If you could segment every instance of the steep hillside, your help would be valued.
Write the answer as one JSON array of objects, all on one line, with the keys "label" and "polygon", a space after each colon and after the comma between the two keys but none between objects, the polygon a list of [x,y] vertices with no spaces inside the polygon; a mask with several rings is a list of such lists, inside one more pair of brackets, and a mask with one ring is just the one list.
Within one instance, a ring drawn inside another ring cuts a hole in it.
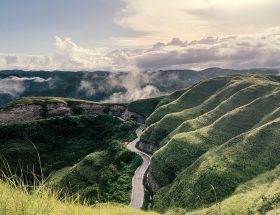
[{"label": "steep hillside", "polygon": [[253,179],[243,184],[238,186],[232,195],[224,200],[220,204],[216,204],[211,207],[187,213],[185,214],[189,215],[202,215],[207,214],[212,215],[221,214],[267,214],[272,215],[280,213],[279,201],[280,173],[280,166],[278,165],[275,169],[259,175]]},{"label": "steep hillside", "polygon": [[81,200],[85,200],[90,204],[94,204],[97,202],[115,202],[124,203],[128,205],[130,201],[130,192],[132,188],[131,182],[134,172],[141,163],[141,159],[137,157],[132,153],[126,149],[125,145],[121,142],[113,141],[105,150],[99,151],[88,155],[78,163],[71,167],[64,168],[54,173],[48,181],[48,185],[59,191],[64,195],[67,194],[71,196],[79,195]]},{"label": "steep hillside", "polygon": [[43,174],[46,177],[53,173],[50,184],[56,188],[63,189],[68,193],[72,195],[79,193],[81,200],[86,200],[92,203],[96,201],[101,202],[116,201],[114,202],[128,203],[129,201],[131,186],[131,181],[133,173],[141,161],[132,153],[126,150],[124,143],[135,138],[135,131],[138,126],[134,121],[123,121],[115,117],[103,115],[85,115],[83,116],[71,116],[59,117],[28,122],[19,123],[4,125],[0,125],[0,169],[8,174],[15,173],[20,176],[24,176],[25,181],[32,183],[33,172],[39,175]]},{"label": "steep hillside", "polygon": [[158,97],[145,99],[133,101],[128,104],[128,111],[135,113],[141,116],[145,119],[149,117],[155,109],[157,106],[161,101],[161,100],[165,98],[163,95],[162,97]]},{"label": "steep hillside", "polygon": [[[269,173],[280,164],[279,154],[280,150],[280,125],[279,121],[280,90],[279,78],[275,76],[241,75],[228,77],[215,78],[197,84],[183,92],[181,91],[163,99],[151,116],[146,120],[149,127],[141,138],[142,142],[159,148],[152,157],[150,173],[162,188],[156,195],[154,208],[159,211],[164,211],[174,208],[183,208],[188,211],[207,207],[234,197],[237,188],[244,185],[251,180],[257,179],[262,174]],[[274,200],[271,211],[278,204],[278,200]],[[260,210],[250,205],[247,210]],[[230,209],[237,210],[238,203]],[[263,204],[257,207],[265,207]]]}]

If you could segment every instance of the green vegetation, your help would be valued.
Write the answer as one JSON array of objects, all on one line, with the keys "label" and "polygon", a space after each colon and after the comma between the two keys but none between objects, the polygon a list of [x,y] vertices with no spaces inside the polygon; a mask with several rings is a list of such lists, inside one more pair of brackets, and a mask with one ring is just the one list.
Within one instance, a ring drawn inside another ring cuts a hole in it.
[{"label": "green vegetation", "polygon": [[[135,131],[138,126],[135,122],[129,121],[125,122],[115,117],[89,115],[91,116],[61,117],[53,118],[24,123],[19,123],[0,126],[0,155],[2,162],[0,164],[2,170],[7,170],[6,163],[8,163],[11,170],[19,175],[23,175],[29,183],[31,177],[29,173],[35,171],[36,174],[41,174],[40,169],[40,163],[45,176],[55,173],[50,183],[58,189],[65,189],[72,195],[81,193],[81,199],[93,202],[97,201],[102,202],[113,201],[127,203],[129,198],[131,187],[131,179],[134,171],[139,164],[139,158],[134,154],[125,149],[124,142],[129,141],[135,138]],[[38,155],[36,149],[40,156],[40,161]],[[87,176],[87,178],[83,177],[83,174]]]},{"label": "green vegetation", "polygon": [[59,201],[59,193],[49,189],[42,185],[32,188],[32,190],[28,187],[24,185],[17,185],[14,183],[5,183],[0,180],[0,215],[21,215],[38,214],[69,215],[80,215],[78,214],[89,215],[95,214],[104,215],[129,215],[133,214],[138,215],[156,215],[156,213],[150,212],[145,212],[138,210],[133,209],[123,205],[113,204],[109,203],[103,204],[98,204],[93,206],[89,206],[86,204],[80,204],[78,199],[70,198],[64,199],[64,202]]},{"label": "green vegetation", "polygon": [[[280,138],[280,86],[278,77],[253,75],[249,76],[241,75],[223,78],[217,78],[202,82],[178,94],[174,99],[159,105],[146,121],[150,126],[141,139],[145,142],[161,148],[152,156],[151,172],[162,188],[155,196],[154,209],[163,212],[168,211],[176,214],[193,211],[194,215],[198,209],[202,214],[207,211],[218,214],[220,209],[222,213],[234,214],[239,208],[238,202],[234,205],[230,201],[237,201],[236,192],[252,180],[257,180],[258,177],[268,178],[269,173],[280,164],[279,154],[280,150],[279,142]],[[247,196],[257,194],[256,198],[265,199],[256,206],[251,204],[255,202],[250,199],[244,201],[252,202],[241,208],[245,214],[253,214],[264,210],[272,212],[278,208],[280,202],[277,197],[280,193],[275,191],[272,196],[267,196],[262,189],[249,192]],[[269,186],[270,182],[265,180],[266,186]],[[177,207],[179,212],[172,212]]]},{"label": "green vegetation", "polygon": [[280,193],[279,195],[280,177],[280,167],[279,164],[276,168],[263,174],[261,174],[255,178],[237,187],[233,194],[228,198],[224,200],[219,204],[214,205],[211,207],[187,213],[189,215],[205,215],[203,214],[215,215],[219,213],[227,215],[228,214],[245,214],[243,215],[252,214],[271,214],[271,215],[280,213],[279,201]]},{"label": "green vegetation", "polygon": [[134,101],[130,103],[129,102],[128,109],[130,111],[136,113],[144,117],[145,118],[149,117],[156,107],[163,97],[155,97],[157,98],[153,98],[138,100]]},{"label": "green vegetation", "polygon": [[127,150],[123,144],[117,141],[113,141],[109,147],[106,150],[93,153],[87,156],[81,161],[72,167],[63,169],[58,171],[49,178],[48,184],[57,189],[62,191],[63,194],[67,193],[71,196],[79,195],[79,197],[82,201],[86,200],[88,203],[93,204],[97,202],[117,202],[129,204],[130,200],[131,182],[132,176],[137,168],[141,163],[141,158],[136,159],[134,154]]},{"label": "green vegetation", "polygon": [[[167,96],[136,101],[128,104],[128,110],[139,114],[146,119],[148,128],[142,136],[141,141],[159,148],[152,157],[150,171],[161,188],[153,200],[153,209],[171,215],[176,214],[280,214],[280,156],[280,78],[275,76],[247,75],[237,75],[235,76],[214,78],[197,84],[188,89],[177,91]],[[128,204],[130,195],[132,174],[141,162],[140,158],[126,149],[124,143],[135,138],[136,122],[124,121],[112,116],[94,116],[61,117],[7,125],[0,125],[0,155],[3,161],[0,165],[2,170],[7,172],[6,163],[26,182],[31,184],[33,175],[28,173],[33,171],[40,176],[40,163],[45,176],[51,175],[42,189],[47,191],[42,193],[12,185],[6,182],[0,182],[0,191],[8,193],[0,196],[0,213],[9,214],[18,214],[20,210],[30,212],[36,210],[47,214],[50,209],[52,214],[59,214],[60,210],[64,213],[76,214],[76,210],[102,214],[137,214],[137,212],[122,206],[106,204],[99,205],[98,202],[112,202]],[[32,104],[64,103],[71,107],[75,107],[79,104],[87,101],[58,98],[33,98],[20,99],[13,105]],[[11,201],[20,201],[7,195],[11,191],[25,201],[15,208],[10,208]],[[90,207],[81,204],[82,201],[94,206]],[[75,199],[80,205],[74,205],[71,199]],[[28,201],[38,202],[33,204],[28,205]],[[148,208],[148,200],[143,207]],[[58,203],[57,198],[64,201]],[[8,205],[3,201],[7,198]]]}]

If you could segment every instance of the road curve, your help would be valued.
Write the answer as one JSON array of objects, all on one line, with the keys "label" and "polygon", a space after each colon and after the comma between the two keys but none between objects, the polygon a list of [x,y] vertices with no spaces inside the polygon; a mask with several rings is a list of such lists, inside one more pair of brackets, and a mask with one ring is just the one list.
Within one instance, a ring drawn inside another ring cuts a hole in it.
[{"label": "road curve", "polygon": [[142,136],[143,130],[143,126],[139,126],[141,127],[136,130],[137,136],[135,140],[131,142],[127,145],[127,149],[140,155],[143,161],[143,163],[137,169],[134,174],[132,181],[132,190],[130,206],[131,207],[139,209],[142,207],[144,200],[144,184],[143,184],[145,172],[146,172],[150,164],[150,160],[151,160],[150,156],[136,148],[136,144],[140,139],[141,134]]}]

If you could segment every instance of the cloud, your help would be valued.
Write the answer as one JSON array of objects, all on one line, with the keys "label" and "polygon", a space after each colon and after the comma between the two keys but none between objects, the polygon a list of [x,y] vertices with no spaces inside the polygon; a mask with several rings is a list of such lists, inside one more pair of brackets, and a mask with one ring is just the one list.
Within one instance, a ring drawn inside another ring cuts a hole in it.
[{"label": "cloud", "polygon": [[160,91],[154,86],[150,85],[148,85],[142,88],[134,88],[132,92],[129,88],[128,91],[125,93],[120,93],[122,92],[116,93],[114,93],[110,98],[105,101],[108,102],[116,103],[121,102],[125,102],[132,101],[138,99],[143,99],[151,97],[160,95]]},{"label": "cloud", "polygon": [[[116,93],[110,94],[109,98],[105,99],[105,102],[126,102],[138,99],[142,99],[155,96],[160,95],[160,91],[153,85],[157,79],[157,73],[147,72],[149,73],[144,73],[136,69],[130,72],[120,72],[106,73],[105,78],[104,79],[100,79],[100,76],[96,76],[95,77],[95,73],[90,74],[90,73],[85,74],[80,83],[78,90],[79,91],[89,97],[100,94],[107,94],[110,92],[114,92]],[[99,79],[95,78],[99,77]]]},{"label": "cloud", "polygon": [[280,15],[280,5],[278,0],[244,0],[240,1],[236,0],[178,0],[174,1],[166,0],[122,0],[126,5],[116,18],[116,23],[123,28],[146,33],[141,35],[123,38],[115,38],[120,44],[128,46],[147,45],[157,41],[167,42],[171,37],[184,38],[188,40],[192,40],[210,35],[220,36],[218,37],[234,34],[260,33],[264,31],[268,28],[274,27],[279,25]]},{"label": "cloud", "polygon": [[61,38],[56,36],[55,38],[56,52],[50,55],[28,55],[10,54],[0,53],[0,69],[12,69],[35,70],[91,70],[97,68],[101,69],[108,70],[112,69],[111,60],[110,58],[106,57],[107,52],[106,49],[99,49],[93,50],[80,47],[76,44],[69,38]]},{"label": "cloud", "polygon": [[130,48],[110,50],[111,49],[91,49],[80,47],[69,38],[62,38],[56,37],[56,52],[50,55],[42,55],[36,56],[32,55],[22,55],[0,54],[0,69],[50,70],[70,70],[74,71],[83,70],[92,71],[97,70],[120,71],[156,70],[161,69],[204,69],[210,67],[218,67],[238,69],[257,67],[280,67],[280,27],[267,29],[264,33],[255,34],[235,35],[219,37],[207,37],[189,41],[183,38],[176,37],[167,42],[158,42],[149,47],[141,48]]},{"label": "cloud", "polygon": [[184,42],[179,38],[174,38],[166,45],[171,46],[182,46],[182,47],[186,45],[187,44],[187,40],[186,42]]},{"label": "cloud", "polygon": [[153,76],[145,73],[145,74],[141,73],[141,71],[137,70],[136,71],[128,73],[126,74],[128,75],[123,76],[119,79],[114,78],[110,79],[112,80],[111,84],[112,86],[117,85],[122,87],[126,89],[126,91],[125,92],[121,92],[115,93],[106,100],[108,102],[125,102],[134,100],[147,98],[159,95],[160,91],[154,86],[148,83],[153,82]]},{"label": "cloud", "polygon": [[265,33],[259,34],[240,36],[232,36],[217,38],[219,37],[209,37],[198,40],[194,40],[186,44],[179,43],[174,46],[174,43],[155,47],[150,51],[143,54],[135,59],[139,68],[146,69],[151,69],[186,68],[202,69],[210,67],[222,67],[238,69],[246,68],[269,67],[280,67],[280,28],[276,29],[271,29]]},{"label": "cloud", "polygon": [[17,97],[25,91],[26,87],[25,82],[27,81],[31,81],[36,83],[40,83],[47,82],[51,80],[51,78],[47,79],[45,79],[38,77],[34,77],[28,78],[24,77],[24,78],[13,76],[8,77],[3,79],[0,79],[0,94],[8,94],[12,96],[13,97]]},{"label": "cloud", "polygon": [[6,64],[9,64],[7,65],[12,64],[13,64],[17,63],[18,59],[18,57],[16,56],[6,56]]},{"label": "cloud", "polygon": [[95,94],[96,92],[96,91],[92,85],[93,84],[89,81],[85,80],[81,80],[80,85],[78,89],[79,91],[86,92],[84,93],[88,96],[91,96]]}]

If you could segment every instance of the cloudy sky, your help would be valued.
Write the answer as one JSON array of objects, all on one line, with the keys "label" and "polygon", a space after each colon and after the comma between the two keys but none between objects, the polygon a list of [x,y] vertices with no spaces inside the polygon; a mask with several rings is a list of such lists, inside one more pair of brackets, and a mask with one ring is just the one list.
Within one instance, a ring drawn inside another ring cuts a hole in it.
[{"label": "cloudy sky", "polygon": [[240,68],[267,67],[280,67],[280,0],[274,0],[166,0],[23,0],[1,0],[0,5],[0,69],[51,70],[131,70],[181,68],[202,69],[207,67]]}]

